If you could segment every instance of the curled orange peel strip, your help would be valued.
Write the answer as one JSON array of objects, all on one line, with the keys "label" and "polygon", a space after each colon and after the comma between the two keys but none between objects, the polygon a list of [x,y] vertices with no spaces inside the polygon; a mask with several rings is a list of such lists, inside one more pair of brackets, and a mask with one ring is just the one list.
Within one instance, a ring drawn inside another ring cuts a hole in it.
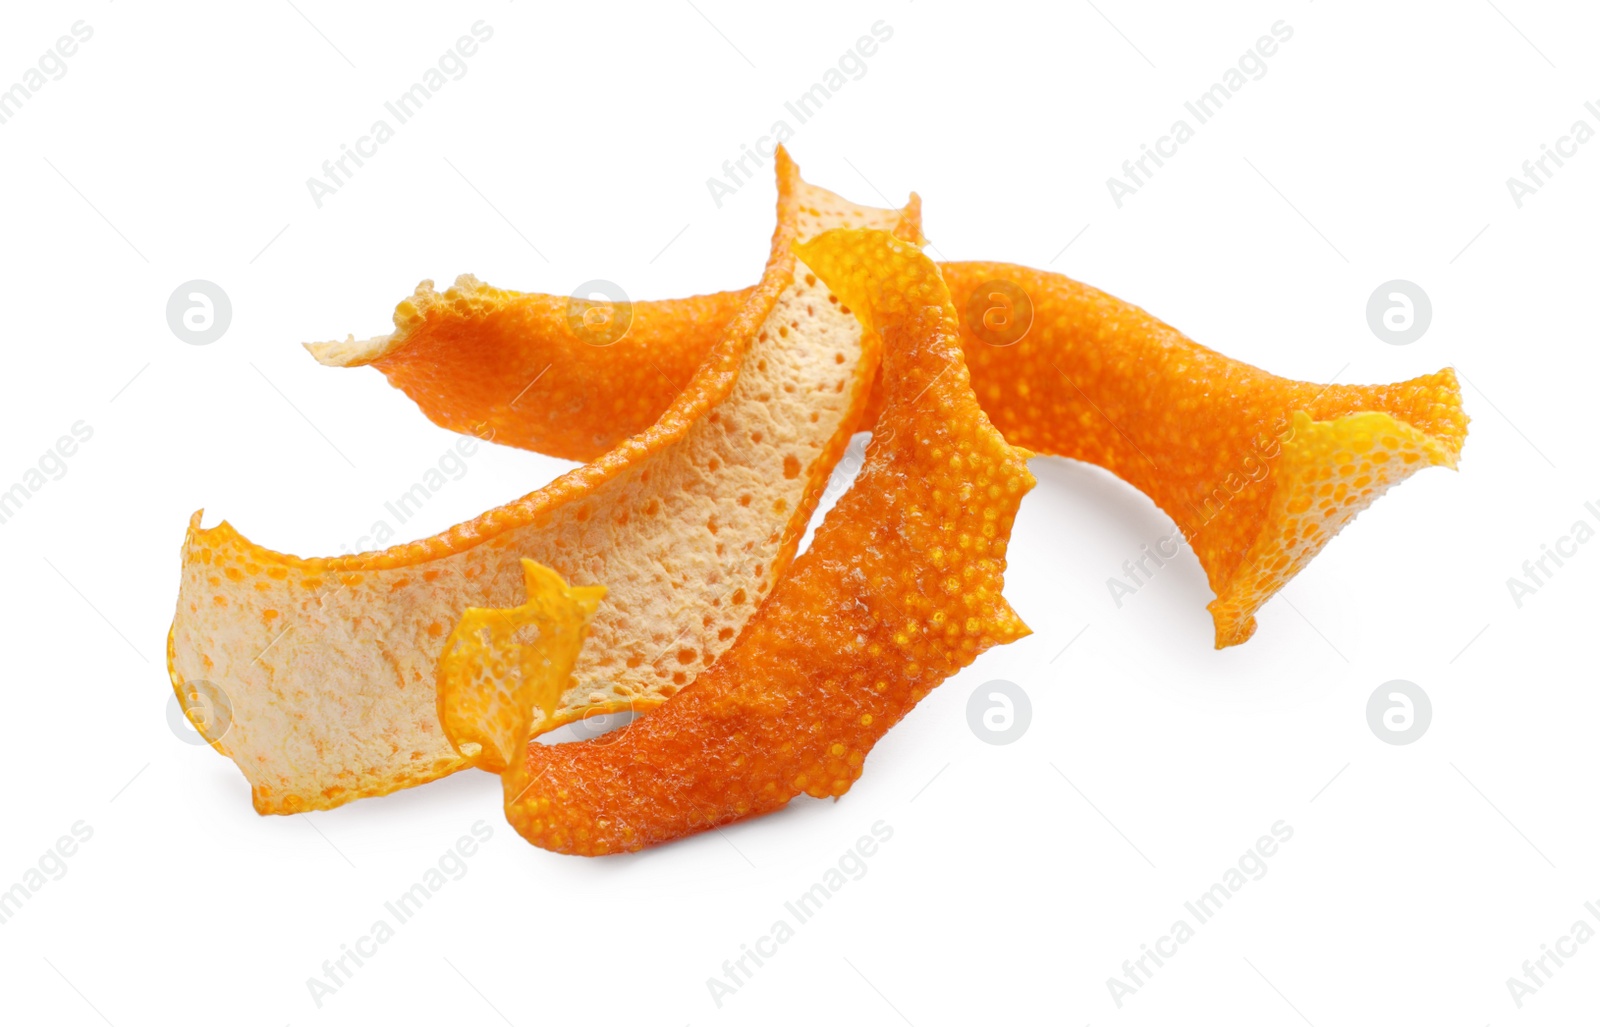
[{"label": "curled orange peel strip", "polygon": [[1322,385],[1281,378],[1204,348],[1137,307],[1060,275],[1005,264],[956,264],[942,268],[954,294],[990,303],[987,287],[998,281],[1016,286],[1032,305],[1032,325],[1018,341],[992,346],[966,321],[965,349],[980,400],[1009,441],[1034,451],[1079,459],[1109,469],[1148,495],[1177,522],[1210,580],[1216,648],[1242,643],[1254,633],[1255,612],[1359,512],[1390,487],[1424,466],[1454,466],[1467,430],[1456,377],[1450,369],[1393,385]]},{"label": "curled orange peel strip", "polygon": [[[1280,378],[1202,347],[1139,308],[1058,274],[997,262],[955,262],[939,266],[961,317],[962,344],[979,402],[1010,442],[1035,452],[1083,460],[1111,470],[1144,492],[1180,524],[1217,597],[1210,605],[1218,649],[1250,638],[1257,609],[1305,565],[1354,515],[1407,475],[1425,466],[1454,467],[1467,430],[1458,382],[1450,369],[1392,385],[1322,385]],[[623,404],[635,420],[648,416],[667,397],[640,369],[649,361],[673,365],[691,359],[715,337],[719,312],[736,305],[745,291],[633,305],[634,329],[651,347],[614,354],[639,366],[613,370],[629,386],[625,396],[612,395],[589,372],[575,371],[586,387],[577,415],[587,426],[581,438],[551,431],[539,416],[485,401],[478,381],[461,366],[477,362],[519,382],[548,366],[553,376],[567,367],[563,337],[530,319],[516,332],[487,337],[466,324],[441,329],[429,345],[391,347],[372,363],[438,423],[459,431],[487,419],[507,444],[578,458],[612,440],[605,426]],[[880,399],[876,391],[860,424],[872,426]],[[1019,339],[1003,329],[1010,320],[1023,329]]]},{"label": "curled orange peel strip", "polygon": [[395,309],[393,334],[370,339],[306,344],[315,359],[328,366],[374,366],[412,397],[431,421],[450,430],[487,434],[504,443],[575,461],[591,461],[655,423],[683,383],[692,376],[734,315],[749,301],[751,289],[672,301],[634,301],[626,312],[630,322],[622,338],[597,346],[608,337],[574,329],[569,297],[499,290],[470,275],[461,275],[442,299],[428,280]]},{"label": "curled orange peel strip", "polygon": [[[779,155],[778,226],[766,272],[648,427],[549,485],[431,538],[354,556],[306,559],[258,547],[224,522],[207,530],[194,515],[183,547],[180,595],[169,642],[169,671],[179,697],[213,686],[227,694],[234,721],[214,746],[241,767],[261,813],[289,813],[329,807],[433,780],[468,765],[448,741],[438,717],[436,670],[448,634],[468,608],[501,609],[515,606],[525,584],[521,558],[533,558],[569,581],[603,582],[609,591],[554,714],[534,710],[533,734],[600,712],[649,709],[694,679],[725,650],[792,559],[820,493],[865,404],[876,359],[857,322],[797,260],[791,245],[835,226],[869,226],[917,236],[916,201],[903,212],[860,207],[803,181],[787,154]],[[520,295],[468,284],[439,295],[422,288],[392,343],[400,348],[446,324],[490,340],[517,331],[526,302]]]},{"label": "curled orange peel strip", "polygon": [[556,852],[591,855],[632,851],[780,808],[799,794],[838,797],[860,776],[867,751],[932,689],[986,650],[1029,633],[1001,594],[1009,534],[1021,499],[1034,483],[1023,457],[991,425],[973,396],[960,349],[956,315],[936,267],[915,248],[880,231],[840,229],[798,247],[801,257],[884,341],[884,402],[877,433],[860,474],[734,644],[698,679],[663,705],[619,730],[586,742],[527,746],[525,759],[502,775],[508,820],[527,840]]}]

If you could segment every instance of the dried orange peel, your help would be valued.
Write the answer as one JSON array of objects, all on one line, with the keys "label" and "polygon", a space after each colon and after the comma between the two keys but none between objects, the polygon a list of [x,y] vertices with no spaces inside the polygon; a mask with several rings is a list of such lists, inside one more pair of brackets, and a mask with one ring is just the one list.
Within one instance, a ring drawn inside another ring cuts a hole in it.
[{"label": "dried orange peel", "polygon": [[839,797],[860,777],[866,752],[934,687],[989,648],[1029,633],[1001,594],[1008,538],[1021,499],[1034,483],[1023,458],[989,422],[973,396],[959,344],[956,314],[936,267],[913,246],[876,230],[840,230],[798,247],[801,257],[884,341],[884,403],[875,440],[860,474],[738,639],[705,673],[663,705],[615,733],[585,742],[527,746],[525,759],[502,775],[508,819],[527,840],[556,852],[591,855],[631,851],[779,808],[799,794]]},{"label": "dried orange peel", "polygon": [[529,559],[522,560],[527,601],[511,610],[467,608],[446,641],[438,666],[437,708],[440,722],[451,746],[476,765],[495,772],[506,770],[520,754],[515,743],[525,744],[533,733],[536,711],[552,719],[567,688],[583,639],[606,589],[599,586],[570,588],[556,572]]},{"label": "dried orange peel", "polygon": [[1205,571],[1216,597],[1210,604],[1218,649],[1246,641],[1255,630],[1255,611],[1309,561],[1347,522],[1390,487],[1425,465],[1454,466],[1467,428],[1456,377],[1450,369],[1401,383],[1370,386],[1321,385],[1280,378],[1207,349],[1137,307],[1060,275],[1004,264],[955,264],[942,267],[954,295],[1000,304],[982,293],[991,282],[1011,283],[1032,302],[1032,325],[1009,345],[990,345],[966,318],[965,349],[980,401],[1010,442],[1035,451],[1083,460],[1112,471],[1148,495],[1179,524]]},{"label": "dried orange peel", "polygon": [[[530,557],[576,584],[603,584],[609,591],[554,714],[534,710],[533,734],[593,714],[657,705],[716,661],[791,561],[830,470],[845,446],[867,398],[875,362],[857,322],[796,259],[792,245],[835,226],[875,227],[918,236],[915,201],[905,212],[860,207],[802,181],[787,153],[778,155],[778,224],[765,274],[651,426],[547,486],[428,539],[354,556],[303,560],[250,543],[226,522],[204,530],[196,513],[185,541],[178,608],[169,639],[169,670],[180,696],[201,680],[226,691],[234,723],[214,747],[235,760],[249,781],[257,811],[280,814],[328,807],[435,779],[468,765],[447,740],[438,716],[436,674],[447,636],[469,607],[500,610],[516,605],[525,585],[521,559]],[[484,338],[516,330],[519,295],[469,283],[441,294],[421,288],[396,333],[398,347],[443,325],[464,325]]]},{"label": "dried orange peel", "polygon": [[[1467,430],[1458,383],[1451,369],[1393,385],[1327,386],[1279,378],[1200,346],[1139,308],[1058,274],[990,262],[955,262],[939,266],[961,318],[962,343],[979,402],[1010,442],[1036,452],[1084,460],[1112,471],[1143,491],[1179,523],[1209,579],[1217,648],[1243,643],[1255,630],[1255,611],[1305,565],[1354,515],[1421,466],[1454,466]],[[571,347],[536,320],[524,321],[517,332],[486,336],[465,323],[423,345],[387,348],[373,363],[438,423],[461,431],[488,419],[501,442],[577,458],[614,440],[605,429],[614,402],[641,419],[671,398],[648,365],[679,366],[711,344],[718,316],[748,293],[730,292],[681,300],[636,304],[633,330],[650,340],[649,348],[615,349],[615,359],[636,361],[625,397],[600,392],[586,400],[598,414],[582,440],[549,429],[542,415],[484,401],[478,379],[459,368],[469,358],[516,382],[567,365]],[[871,428],[880,398],[875,392],[861,423]],[[548,296],[529,305],[564,303]]]},{"label": "dried orange peel", "polygon": [[430,281],[395,309],[393,334],[366,340],[311,343],[306,347],[319,362],[332,367],[372,365],[413,398],[432,421],[450,430],[480,434],[490,431],[503,443],[574,461],[591,461],[654,424],[717,343],[725,326],[748,302],[752,289],[680,300],[632,302],[626,333],[614,341],[573,328],[570,297],[496,290],[471,275],[461,275],[450,292],[457,301],[441,305]]}]

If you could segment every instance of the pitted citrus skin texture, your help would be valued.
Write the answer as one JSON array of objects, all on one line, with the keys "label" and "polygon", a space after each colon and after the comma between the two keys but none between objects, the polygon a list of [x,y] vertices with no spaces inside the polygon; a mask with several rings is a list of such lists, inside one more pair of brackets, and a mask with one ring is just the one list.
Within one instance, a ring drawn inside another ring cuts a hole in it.
[{"label": "pitted citrus skin texture", "polygon": [[590,461],[653,425],[716,344],[727,323],[749,301],[750,289],[679,300],[633,302],[627,334],[608,344],[595,344],[606,337],[575,333],[568,318],[569,297],[499,290],[470,275],[461,275],[442,298],[427,281],[396,309],[394,334],[369,340],[307,344],[312,354],[327,366],[374,366],[411,397],[432,421],[450,430],[492,435],[497,441],[575,461]]},{"label": "pitted citrus skin texture", "polygon": [[1029,450],[1079,459],[1108,469],[1148,495],[1178,523],[1205,571],[1216,598],[1211,603],[1217,649],[1247,641],[1255,629],[1255,611],[1352,518],[1388,488],[1426,465],[1454,466],[1467,429],[1458,384],[1451,369],[1401,383],[1372,386],[1321,385],[1280,378],[1202,347],[1137,307],[1059,275],[1006,264],[952,264],[943,266],[953,296],[967,297],[990,281],[1015,282],[1031,299],[1035,314],[1027,334],[1009,346],[989,345],[969,329],[963,342],[979,399],[1009,441]]},{"label": "pitted citrus skin texture", "polygon": [[[960,317],[963,347],[979,402],[1010,442],[1036,452],[1084,460],[1112,471],[1148,495],[1180,525],[1217,596],[1211,605],[1218,649],[1248,640],[1255,628],[1255,612],[1359,512],[1390,487],[1424,466],[1454,467],[1467,430],[1458,383],[1451,369],[1390,385],[1326,386],[1281,378],[1208,350],[1139,308],[1061,275],[998,262],[957,262],[939,265]],[[459,429],[500,412],[450,384],[450,362],[434,349],[392,348],[378,366],[437,422]],[[677,364],[708,344],[713,326],[693,323],[745,295],[734,292],[636,306],[636,325],[650,332],[652,362]],[[476,355],[487,348],[512,380],[525,380],[565,351],[562,339],[528,323],[514,339],[481,337],[462,325],[457,343]],[[1021,339],[1002,346],[967,313],[974,296],[995,281],[1013,283],[1031,300],[1032,321]],[[570,440],[544,432],[540,415],[508,416],[498,440],[545,452],[564,453]],[[668,401],[671,392],[636,368],[627,372],[631,393],[618,401],[646,411]],[[589,443],[602,446],[610,439],[599,417]],[[861,424],[872,426],[881,397],[875,391]],[[422,377],[430,381],[431,393],[411,384]],[[618,358],[641,359],[634,351],[618,351]]]},{"label": "pitted citrus skin texture", "polygon": [[[576,585],[602,584],[608,589],[556,712],[534,711],[534,733],[599,712],[649,709],[695,678],[728,646],[789,564],[833,465],[859,419],[876,365],[857,322],[795,258],[793,243],[839,226],[894,228],[915,236],[914,213],[860,207],[803,181],[787,154],[779,154],[778,224],[766,273],[652,425],[549,485],[429,539],[355,556],[311,560],[274,552],[247,540],[225,522],[206,530],[195,516],[184,544],[179,603],[169,642],[169,671],[181,695],[190,681],[208,681],[230,698],[234,723],[215,746],[241,766],[258,812],[287,813],[332,806],[432,780],[467,765],[446,739],[437,712],[437,666],[450,632],[469,607],[505,610],[526,594],[522,558],[534,559]],[[508,299],[497,291],[460,287],[419,301],[416,323],[494,324]]]},{"label": "pitted citrus skin texture", "polygon": [[503,777],[508,819],[527,840],[556,852],[590,855],[632,851],[780,808],[798,794],[839,797],[858,779],[870,748],[935,686],[993,646],[1029,633],[1001,594],[1007,543],[1019,502],[1034,482],[1023,457],[995,430],[974,399],[960,350],[956,314],[935,266],[915,248],[880,231],[835,231],[799,248],[803,260],[884,339],[884,407],[864,469],[734,645],[688,688],[624,729],[588,742],[529,746],[525,763]]}]

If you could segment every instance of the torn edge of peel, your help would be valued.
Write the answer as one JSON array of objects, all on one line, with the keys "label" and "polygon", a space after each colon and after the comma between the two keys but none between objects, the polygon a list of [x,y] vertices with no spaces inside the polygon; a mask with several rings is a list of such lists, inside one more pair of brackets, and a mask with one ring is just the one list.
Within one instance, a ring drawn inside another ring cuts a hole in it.
[{"label": "torn edge of peel", "polygon": [[[461,317],[483,314],[521,293],[492,286],[469,272],[456,276],[456,282],[440,294],[431,278],[424,278],[410,295],[395,306],[394,319],[395,330],[385,336],[357,339],[354,334],[333,341],[301,343],[317,362],[329,368],[361,368],[405,349],[430,316],[444,310]],[[922,233],[922,197],[913,192],[900,209],[901,218],[893,236],[916,246],[924,246],[928,241]]]},{"label": "torn edge of peel", "polygon": [[[1413,395],[1436,389],[1440,408],[1430,412],[1436,431],[1422,430],[1395,412],[1368,409],[1318,421],[1303,409],[1292,412],[1290,437],[1283,443],[1282,463],[1273,475],[1273,492],[1265,521],[1241,561],[1207,607],[1214,619],[1215,648],[1219,650],[1249,641],[1258,626],[1254,615],[1340,531],[1388,490],[1427,466],[1457,469],[1469,419],[1462,408],[1461,389],[1452,367],[1411,380]],[[1362,470],[1354,461],[1370,465],[1352,481],[1328,480],[1334,466],[1329,456],[1341,446],[1351,468]]]},{"label": "torn edge of peel", "polygon": [[[311,356],[324,366],[341,368],[367,366],[403,350],[431,315],[441,308],[455,308],[455,313],[469,315],[485,311],[494,304],[503,302],[519,293],[492,286],[470,273],[463,273],[441,294],[431,278],[419,283],[412,294],[397,305],[393,315],[394,332],[357,341],[353,333],[342,340],[301,343]],[[920,195],[913,191],[900,209],[901,219],[894,232],[895,236],[918,247],[927,244],[922,229],[922,203]],[[788,152],[781,146],[786,161]]]},{"label": "torn edge of peel", "polygon": [[307,342],[301,345],[322,365],[333,367],[357,367],[373,363],[403,348],[437,307],[457,307],[468,313],[481,309],[488,303],[505,295],[505,291],[493,288],[469,272],[459,276],[451,287],[441,294],[430,278],[419,283],[412,295],[398,304],[393,315],[395,329],[391,334],[359,340],[352,334],[342,341]]}]

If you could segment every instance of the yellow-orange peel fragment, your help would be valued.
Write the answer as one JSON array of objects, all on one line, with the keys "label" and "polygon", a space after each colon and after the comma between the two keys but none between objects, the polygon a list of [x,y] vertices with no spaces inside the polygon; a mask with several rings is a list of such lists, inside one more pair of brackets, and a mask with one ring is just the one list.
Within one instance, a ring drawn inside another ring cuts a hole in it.
[{"label": "yellow-orange peel fragment", "polygon": [[[307,560],[257,547],[225,522],[204,530],[195,515],[184,545],[180,596],[169,644],[170,675],[181,696],[198,680],[220,687],[231,701],[233,724],[215,748],[234,759],[250,782],[257,811],[281,813],[328,807],[428,781],[467,765],[445,737],[437,714],[436,674],[447,636],[468,608],[503,609],[517,605],[525,587],[521,558],[535,559],[571,582],[604,584],[609,590],[555,713],[534,712],[534,733],[601,711],[650,708],[695,678],[727,647],[791,560],[827,476],[860,416],[875,365],[856,320],[797,261],[791,245],[835,226],[871,226],[915,234],[915,213],[860,207],[804,182],[785,153],[778,157],[778,223],[765,275],[653,424],[586,465],[534,492],[429,539],[355,556]],[[397,334],[402,342],[449,323],[481,333],[515,330],[518,295],[468,283],[443,294],[421,289]],[[530,389],[523,403],[545,402]]]},{"label": "yellow-orange peel fragment", "polygon": [[[1112,471],[1143,491],[1179,523],[1217,596],[1211,605],[1218,649],[1245,641],[1255,631],[1254,611],[1306,564],[1353,516],[1393,485],[1424,466],[1454,466],[1467,430],[1458,383],[1451,369],[1393,385],[1323,385],[1280,378],[1207,349],[1132,304],[1058,274],[989,261],[940,264],[961,322],[962,344],[979,402],[1010,442],[1036,452],[1084,460]],[[538,419],[481,403],[445,346],[389,349],[376,365],[438,422],[460,430],[493,416],[502,441],[542,451],[571,454],[573,440],[550,432]],[[690,358],[714,337],[715,324],[702,322],[746,294],[733,292],[635,306],[635,325],[653,340],[649,359],[674,365]],[[515,337],[488,338],[461,324],[450,345],[504,370],[514,381],[537,372],[562,351],[561,339],[528,322]],[[638,412],[665,403],[668,394],[641,372],[625,403]],[[584,444],[600,446],[610,441],[599,422]],[[876,392],[861,425],[872,427],[879,399]],[[635,351],[620,351],[618,358],[643,360]]]},{"label": "yellow-orange peel fragment", "polygon": [[1017,508],[1034,481],[1023,459],[992,426],[974,399],[958,343],[956,315],[936,268],[916,248],[879,231],[834,231],[798,248],[804,260],[883,338],[885,402],[877,434],[860,475],[733,646],[706,672],[668,702],[619,731],[587,742],[528,746],[525,760],[502,775],[508,820],[532,843],[558,852],[593,855],[635,850],[781,807],[798,794],[840,797],[861,774],[865,756],[878,739],[934,687],[990,647],[1024,636],[1028,630],[1001,595],[1007,543]]},{"label": "yellow-orange peel fragment", "polygon": [[517,746],[532,735],[536,711],[553,718],[565,691],[590,621],[606,591],[602,586],[569,587],[556,572],[529,559],[523,559],[526,602],[512,609],[467,608],[447,639],[439,662],[437,704],[440,722],[451,746],[478,766],[496,772],[507,769],[519,753]]}]

